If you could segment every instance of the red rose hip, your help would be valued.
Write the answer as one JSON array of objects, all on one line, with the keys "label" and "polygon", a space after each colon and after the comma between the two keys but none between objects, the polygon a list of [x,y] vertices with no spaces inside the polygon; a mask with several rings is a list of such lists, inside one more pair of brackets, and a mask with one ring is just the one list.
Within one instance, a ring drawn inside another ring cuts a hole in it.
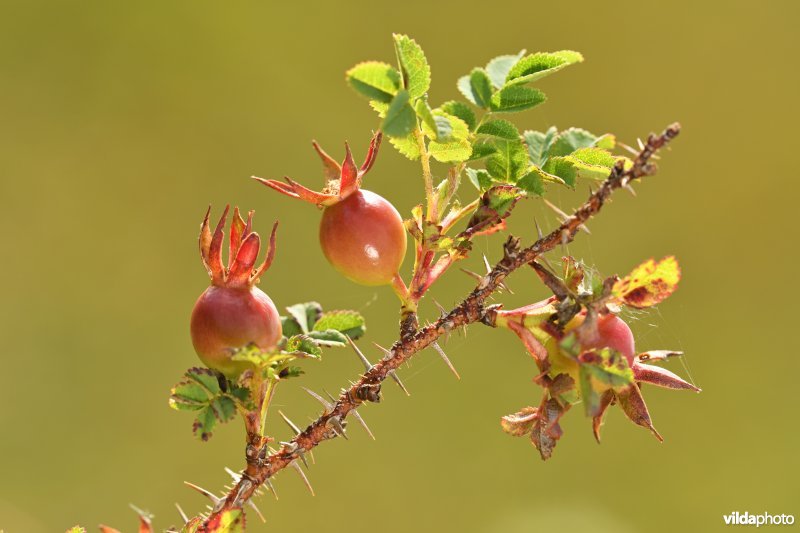
[{"label": "red rose hip", "polygon": [[279,181],[255,178],[262,183],[288,196],[300,199],[324,208],[319,235],[323,253],[336,270],[352,281],[365,285],[379,285],[390,284],[400,268],[406,252],[407,238],[402,218],[392,204],[378,194],[360,188],[363,175],[367,173],[374,163],[381,140],[381,134],[377,133],[373,138],[365,160],[360,169],[356,166],[347,143],[345,161],[340,165],[317,145],[313,144],[322,160],[327,183],[322,192],[314,192],[286,177],[287,184]]},{"label": "red rose hip", "polygon": [[260,247],[260,236],[251,230],[253,211],[250,212],[246,224],[236,208],[230,231],[230,254],[227,268],[222,265],[222,244],[228,210],[227,206],[212,237],[210,230],[207,213],[201,228],[200,241],[201,257],[213,283],[199,298],[192,311],[190,329],[193,345],[200,360],[208,367],[219,371],[230,378],[235,378],[245,370],[252,367],[251,363],[231,360],[236,350],[253,344],[264,351],[273,350],[283,336],[278,312],[270,297],[254,285],[269,267],[274,257],[277,222],[274,226],[265,260],[258,268],[254,269]]}]

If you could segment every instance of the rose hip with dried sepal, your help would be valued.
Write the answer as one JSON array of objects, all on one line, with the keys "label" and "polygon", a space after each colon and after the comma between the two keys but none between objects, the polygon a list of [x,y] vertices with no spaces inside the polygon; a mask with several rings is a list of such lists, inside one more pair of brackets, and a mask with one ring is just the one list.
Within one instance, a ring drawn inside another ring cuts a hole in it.
[{"label": "rose hip with dried sepal", "polygon": [[320,148],[315,141],[313,145],[323,162],[326,185],[322,192],[316,192],[308,189],[287,177],[285,183],[270,179],[254,178],[262,183],[290,197],[297,198],[324,208],[319,235],[322,251],[334,268],[349,279],[357,283],[370,286],[390,284],[396,276],[405,256],[407,239],[402,217],[392,204],[378,194],[360,188],[362,178],[371,168],[376,158],[382,135],[378,133],[373,136],[366,159],[360,168],[356,167],[349,146],[346,142],[346,157],[341,165]]},{"label": "rose hip with dried sepal", "polygon": [[231,360],[236,350],[249,346],[256,346],[265,352],[274,349],[283,336],[279,314],[272,300],[255,285],[270,266],[274,257],[277,221],[273,227],[265,259],[259,267],[255,268],[260,248],[260,237],[252,228],[253,211],[249,212],[246,223],[235,207],[230,230],[228,267],[223,266],[222,253],[225,227],[229,206],[227,206],[212,236],[209,224],[210,207],[203,222],[199,239],[201,258],[213,284],[198,299],[192,312],[190,329],[194,350],[205,365],[231,378],[235,378],[253,365],[247,362]]}]

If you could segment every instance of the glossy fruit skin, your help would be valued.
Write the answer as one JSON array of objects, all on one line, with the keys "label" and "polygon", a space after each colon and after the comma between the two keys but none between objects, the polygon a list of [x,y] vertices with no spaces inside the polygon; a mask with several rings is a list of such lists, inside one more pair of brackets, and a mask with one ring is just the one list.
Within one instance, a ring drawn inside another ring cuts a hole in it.
[{"label": "glossy fruit skin", "polygon": [[193,345],[198,356],[205,365],[221,372],[232,379],[251,366],[248,362],[231,361],[232,350],[253,344],[266,351],[274,349],[283,334],[279,314],[272,300],[262,291],[256,287],[228,287],[212,285],[200,296],[195,304],[191,317],[190,328]]},{"label": "glossy fruit skin", "polygon": [[597,323],[598,335],[594,342],[590,340],[582,341],[582,346],[584,349],[601,348],[610,348],[622,354],[627,360],[629,365],[633,364],[636,353],[634,336],[630,328],[622,319],[612,313],[599,318]]},{"label": "glossy fruit skin", "polygon": [[352,281],[364,285],[372,286],[389,284],[401,265],[405,255],[407,243],[406,233],[402,218],[392,204],[379,195],[367,190],[359,189],[340,201],[326,208],[323,213],[319,235],[323,253],[336,270]]}]

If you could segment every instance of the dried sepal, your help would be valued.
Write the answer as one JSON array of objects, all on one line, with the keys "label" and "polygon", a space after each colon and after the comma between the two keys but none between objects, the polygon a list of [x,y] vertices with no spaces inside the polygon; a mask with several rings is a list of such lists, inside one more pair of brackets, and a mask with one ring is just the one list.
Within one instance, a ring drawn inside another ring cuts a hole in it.
[{"label": "dried sepal", "polygon": [[663,438],[654,427],[646,404],[641,393],[639,386],[635,383],[614,392],[617,398],[620,406],[625,414],[633,423],[643,427],[649,429],[658,440],[663,442]]},{"label": "dried sepal", "polygon": [[513,436],[523,436],[531,432],[538,416],[538,409],[534,407],[526,407],[517,412],[501,417],[501,426],[504,432]]},{"label": "dried sepal", "polygon": [[365,159],[361,167],[357,167],[348,143],[345,143],[346,157],[341,165],[323,150],[315,140],[312,144],[322,161],[323,167],[323,174],[327,183],[321,192],[314,191],[294,181],[288,177],[284,178],[286,183],[271,179],[266,179],[253,176],[255,180],[285,195],[305,201],[318,206],[329,206],[339,202],[358,190],[361,186],[362,178],[372,167],[376,158],[382,136],[381,132],[377,132],[373,136]]},{"label": "dried sepal", "polygon": [[223,261],[222,253],[226,221],[230,206],[226,207],[212,235],[209,224],[210,207],[205,216],[200,230],[199,243],[201,259],[214,285],[229,287],[247,287],[257,282],[271,264],[275,254],[277,221],[274,225],[270,236],[269,245],[264,262],[256,270],[255,266],[261,246],[260,236],[251,230],[254,212],[250,211],[246,222],[242,219],[238,207],[234,208],[233,219],[229,233],[229,251],[227,268]]}]

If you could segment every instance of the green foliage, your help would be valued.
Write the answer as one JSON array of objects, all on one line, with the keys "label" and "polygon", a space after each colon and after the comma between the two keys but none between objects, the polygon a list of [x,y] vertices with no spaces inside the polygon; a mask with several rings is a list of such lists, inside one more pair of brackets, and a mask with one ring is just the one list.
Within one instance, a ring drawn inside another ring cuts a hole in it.
[{"label": "green foliage", "polygon": [[545,102],[546,98],[545,94],[541,91],[537,89],[516,85],[509,85],[494,93],[491,98],[491,103],[490,110],[497,112],[516,112],[526,110]]},{"label": "green foliage", "polygon": [[417,124],[415,111],[410,102],[410,93],[406,90],[402,88],[394,97],[391,101],[385,115],[381,128],[383,132],[391,137],[404,137],[410,134],[415,128]]},{"label": "green foliage", "polygon": [[431,79],[431,71],[423,51],[419,45],[412,39],[405,35],[398,34],[394,34],[395,49],[397,54],[398,62],[401,68],[403,85],[408,92],[411,99],[421,98],[429,90]]},{"label": "green foliage", "polygon": [[387,103],[391,101],[393,97],[397,93],[401,86],[402,80],[399,72],[390,65],[385,63],[373,61],[369,61],[358,64],[346,72],[346,78],[350,85],[360,93],[371,100]]},{"label": "green foliage", "polygon": [[490,79],[492,84],[495,88],[500,89],[504,87],[508,74],[512,67],[519,62],[524,55],[526,51],[522,50],[518,54],[510,55],[501,55],[490,60],[485,69]]},{"label": "green foliage", "polygon": [[[205,441],[212,437],[212,431],[218,422],[228,422],[235,416],[237,404],[244,406],[249,399],[247,395],[242,392],[247,390],[232,384],[223,377],[206,368],[192,368],[186,371],[182,380],[172,388],[168,404],[174,409],[184,411],[196,411],[196,418],[193,424],[193,431],[195,435]],[[225,390],[220,386],[220,382],[225,383]]]},{"label": "green foliage", "polygon": [[355,340],[364,335],[366,329],[364,317],[360,313],[350,310],[337,310],[328,312],[323,314],[320,319],[313,327],[314,331],[319,332],[334,330]]},{"label": "green foliage", "polygon": [[467,125],[469,130],[473,131],[477,124],[476,118],[474,113],[469,106],[461,102],[452,100],[442,104],[439,108],[442,112],[456,117],[462,120]]},{"label": "green foliage", "polygon": [[486,71],[481,68],[476,68],[468,75],[464,76],[458,80],[457,85],[458,89],[467,100],[479,107],[486,109],[490,109],[493,90],[491,81]]},{"label": "green foliage", "polygon": [[556,72],[569,65],[584,61],[583,57],[580,53],[572,51],[561,51],[552,53],[537,53],[529,55],[519,60],[509,71],[506,77],[506,85],[516,85],[530,83],[538,80]]}]

